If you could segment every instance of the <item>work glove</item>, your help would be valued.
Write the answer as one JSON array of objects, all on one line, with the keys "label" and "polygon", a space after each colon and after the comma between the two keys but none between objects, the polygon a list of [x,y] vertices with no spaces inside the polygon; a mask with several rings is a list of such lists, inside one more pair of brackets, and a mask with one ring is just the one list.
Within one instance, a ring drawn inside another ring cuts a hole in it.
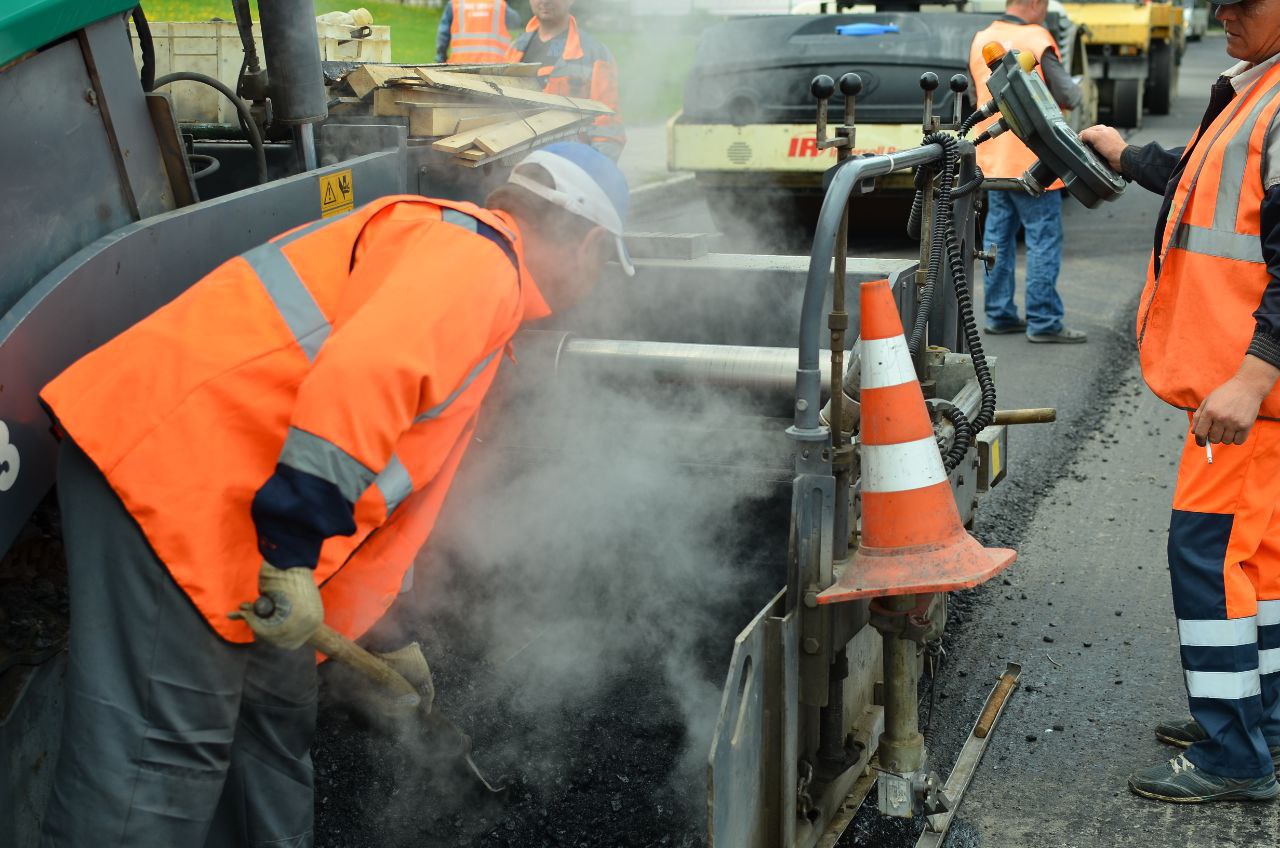
[{"label": "work glove", "polygon": [[[261,597],[258,604],[248,602],[241,604],[240,611],[229,614],[231,618],[244,620],[254,632],[256,638],[280,648],[290,650],[299,648],[311,638],[323,621],[324,613],[320,594],[311,569],[301,567],[279,569],[264,561],[260,569],[258,586]],[[269,614],[259,615],[264,608],[269,609]]]}]

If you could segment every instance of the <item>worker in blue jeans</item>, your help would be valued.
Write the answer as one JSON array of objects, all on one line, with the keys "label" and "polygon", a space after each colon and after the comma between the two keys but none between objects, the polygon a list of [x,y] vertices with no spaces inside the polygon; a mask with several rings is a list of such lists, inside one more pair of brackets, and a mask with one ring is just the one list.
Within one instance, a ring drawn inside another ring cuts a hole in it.
[{"label": "worker in blue jeans", "polygon": [[[997,260],[985,276],[985,308],[987,333],[998,334],[1025,331],[1030,342],[1082,343],[1087,340],[1086,333],[1063,326],[1064,306],[1057,290],[1063,244],[1062,191],[1049,191],[1036,198],[1015,191],[990,191],[988,195],[988,211],[985,225],[984,242],[988,251],[995,249]],[[1027,250],[1026,272],[1025,323],[1021,321],[1014,300],[1018,228],[1024,227]]]},{"label": "worker in blue jeans", "polygon": [[[1062,208],[1062,184],[1057,182],[1036,198],[1017,191],[989,191],[984,243],[988,253],[995,252],[995,263],[986,274],[985,305],[987,334],[1026,333],[1028,340],[1037,343],[1081,343],[1087,341],[1086,333],[1063,326],[1064,307],[1057,290],[1063,243]],[[980,104],[990,100],[988,82],[992,73],[983,50],[992,43],[1036,57],[1037,70],[1056,103],[1065,110],[1079,106],[1083,94],[1062,65],[1057,40],[1044,26],[1049,0],[1006,0],[1006,13],[976,35],[971,45],[970,70]],[[1012,133],[1002,133],[977,148],[977,161],[986,178],[1017,179],[1035,163],[1037,157]],[[1026,320],[1020,319],[1014,300],[1018,227],[1025,228],[1027,251]],[[999,116],[994,116],[974,129],[982,131],[990,127]]]}]

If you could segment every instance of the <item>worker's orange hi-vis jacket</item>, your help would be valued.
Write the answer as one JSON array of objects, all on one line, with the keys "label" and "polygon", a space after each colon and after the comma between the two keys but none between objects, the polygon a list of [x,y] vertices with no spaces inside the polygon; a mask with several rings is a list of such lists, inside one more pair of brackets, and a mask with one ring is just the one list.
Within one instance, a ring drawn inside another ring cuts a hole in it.
[{"label": "worker's orange hi-vis jacket", "polygon": [[[984,104],[992,98],[988,85],[992,73],[981,56],[983,47],[990,42],[998,42],[1007,50],[1029,51],[1039,61],[1046,51],[1060,57],[1057,45],[1053,37],[1043,26],[1002,21],[996,21],[976,35],[971,47],[969,66],[979,104]],[[1011,179],[1019,177],[1037,161],[1037,157],[1011,132],[1007,132],[976,147],[978,164],[986,177]],[[999,118],[999,113],[978,124],[975,134],[985,130]],[[1058,180],[1051,188],[1060,189],[1064,185]],[[1037,71],[1043,79],[1043,70],[1037,66]]]},{"label": "worker's orange hi-vis jacket", "polygon": [[[1207,395],[1235,374],[1248,350],[1257,325],[1253,316],[1271,279],[1261,249],[1261,207],[1266,190],[1262,177],[1269,149],[1277,150],[1272,128],[1280,108],[1280,65],[1274,66],[1236,97],[1206,129],[1195,137],[1172,201],[1159,256],[1153,255],[1138,312],[1136,329],[1143,376],[1154,393],[1171,405],[1193,411]],[[1280,419],[1280,391],[1278,387],[1264,400],[1260,413],[1265,418]]]},{"label": "worker's orange hi-vis jacket", "polygon": [[448,60],[449,64],[487,64],[504,63],[511,37],[506,25],[507,9],[507,0],[450,0],[452,7],[452,21]]},{"label": "worker's orange hi-vis jacket", "polygon": [[[433,525],[507,344],[522,322],[550,314],[523,261],[521,237],[509,216],[467,204],[395,195],[342,216],[303,226],[223,264],[166,306],[71,366],[41,392],[60,425],[100,469],[171,574],[217,633],[234,643],[253,640],[247,625],[226,615],[257,596],[257,576],[263,557],[278,566],[314,565],[330,625],[351,638],[362,634],[389,607]],[[310,526],[337,501],[337,529]]]},{"label": "worker's orange hi-vis jacket", "polygon": [[[611,52],[605,45],[586,33],[580,32],[575,18],[571,16],[562,54],[537,71],[547,93],[596,100],[614,109],[613,114],[597,117],[584,140],[616,161],[619,157],[626,141],[619,104],[618,77],[617,65]],[[511,44],[506,56],[507,62],[521,62],[533,38],[538,37],[539,21],[534,17],[528,24],[524,33]]]}]

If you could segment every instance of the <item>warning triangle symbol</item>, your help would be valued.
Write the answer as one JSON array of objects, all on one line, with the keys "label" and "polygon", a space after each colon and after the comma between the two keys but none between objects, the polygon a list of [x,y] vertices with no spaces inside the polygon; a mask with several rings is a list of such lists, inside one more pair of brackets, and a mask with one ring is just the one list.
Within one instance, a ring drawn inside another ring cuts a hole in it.
[{"label": "warning triangle symbol", "polygon": [[335,203],[337,200],[332,183],[326,185],[323,201],[326,205]]}]

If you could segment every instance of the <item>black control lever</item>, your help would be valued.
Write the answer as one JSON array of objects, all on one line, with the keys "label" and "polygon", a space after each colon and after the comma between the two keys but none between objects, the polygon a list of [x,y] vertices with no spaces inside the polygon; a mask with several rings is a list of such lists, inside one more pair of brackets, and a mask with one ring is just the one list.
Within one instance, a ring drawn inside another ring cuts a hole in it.
[{"label": "black control lever", "polygon": [[936,131],[940,125],[938,120],[933,111],[934,91],[940,86],[938,75],[932,72],[926,72],[920,76],[919,84],[924,94],[924,101],[922,127],[924,133],[927,134]]}]

